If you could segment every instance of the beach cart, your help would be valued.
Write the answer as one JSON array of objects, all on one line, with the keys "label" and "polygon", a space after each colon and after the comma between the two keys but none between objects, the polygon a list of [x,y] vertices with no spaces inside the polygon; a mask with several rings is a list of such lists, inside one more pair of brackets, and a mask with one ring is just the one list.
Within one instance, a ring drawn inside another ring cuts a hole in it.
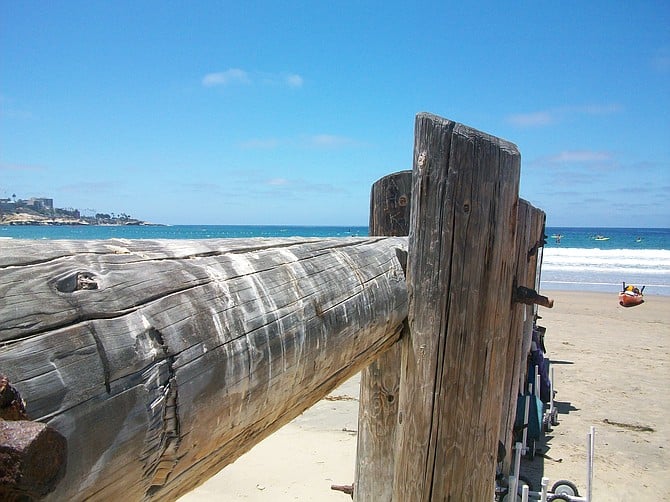
[{"label": "beach cart", "polygon": [[[595,438],[595,427],[591,426],[587,438],[587,465],[586,494],[581,496],[575,484],[567,480],[558,480],[549,489],[549,478],[543,477],[541,481],[541,492],[533,491],[531,486],[519,477],[520,465],[520,459],[523,449],[522,443],[518,442],[515,446],[515,458],[513,464],[513,470],[509,478],[508,488],[496,497],[499,502],[525,502],[538,500],[542,502],[555,501],[559,500],[573,502],[592,502],[592,496]],[[511,497],[510,494],[517,494]]]},{"label": "beach cart", "polygon": [[529,390],[526,394],[520,394],[517,399],[517,405],[514,429],[515,433],[515,440],[521,443],[523,450],[528,458],[532,460],[535,456],[536,448],[536,444],[540,442],[541,436],[543,432],[544,404],[533,390],[533,386],[531,383]]}]

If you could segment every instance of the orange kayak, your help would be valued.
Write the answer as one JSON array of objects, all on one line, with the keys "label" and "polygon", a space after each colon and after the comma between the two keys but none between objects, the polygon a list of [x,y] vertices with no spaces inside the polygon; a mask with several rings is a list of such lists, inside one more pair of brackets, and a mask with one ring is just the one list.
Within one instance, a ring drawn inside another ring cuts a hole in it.
[{"label": "orange kayak", "polygon": [[644,302],[644,296],[641,291],[634,286],[623,287],[624,289],[619,295],[619,305],[626,307],[633,307],[640,304],[640,303]]}]

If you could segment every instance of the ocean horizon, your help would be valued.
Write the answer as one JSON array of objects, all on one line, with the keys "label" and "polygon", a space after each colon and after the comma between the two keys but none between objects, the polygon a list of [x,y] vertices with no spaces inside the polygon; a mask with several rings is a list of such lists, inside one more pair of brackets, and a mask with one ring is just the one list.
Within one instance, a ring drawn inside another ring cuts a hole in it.
[{"label": "ocean horizon", "polygon": [[[542,253],[541,289],[552,290],[594,291],[615,293],[620,290],[623,282],[645,288],[645,294],[670,296],[670,228],[550,227],[546,227],[547,241]],[[362,237],[368,235],[368,226],[311,226],[289,225],[205,225],[87,226],[52,226],[31,225],[27,226],[0,226],[0,239],[81,239],[86,240],[109,239],[192,239],[274,237]]]}]

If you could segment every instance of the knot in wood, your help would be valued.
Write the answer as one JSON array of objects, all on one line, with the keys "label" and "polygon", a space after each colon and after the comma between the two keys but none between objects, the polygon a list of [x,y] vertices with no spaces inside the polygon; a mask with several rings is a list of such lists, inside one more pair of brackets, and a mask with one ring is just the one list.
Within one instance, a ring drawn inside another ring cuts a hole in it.
[{"label": "knot in wood", "polygon": [[59,279],[56,283],[56,289],[62,293],[72,293],[79,290],[94,290],[98,289],[98,283],[95,274],[88,272],[76,272],[70,274],[63,278]]},{"label": "knot in wood", "polygon": [[405,195],[403,195],[398,198],[398,204],[400,207],[404,207],[407,206],[408,202],[408,197]]},{"label": "knot in wood", "polygon": [[466,202],[463,206],[463,210],[466,214],[470,212],[470,205],[467,203]]},{"label": "knot in wood", "polygon": [[98,285],[93,275],[89,273],[79,273],[77,276],[77,290],[87,290],[98,289]]},{"label": "knot in wood", "polygon": [[417,159],[418,166],[420,169],[424,167],[426,160],[427,156],[426,152],[422,152],[418,157],[418,161]]}]

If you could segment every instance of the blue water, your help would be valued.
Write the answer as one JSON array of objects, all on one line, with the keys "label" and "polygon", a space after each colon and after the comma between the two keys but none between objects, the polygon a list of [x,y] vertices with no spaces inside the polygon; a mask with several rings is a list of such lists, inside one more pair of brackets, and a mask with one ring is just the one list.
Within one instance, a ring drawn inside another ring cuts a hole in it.
[{"label": "blue water", "polygon": [[[560,227],[547,227],[546,231],[547,239],[547,248],[559,247],[564,248],[611,249],[661,249],[670,250],[670,228],[648,228],[644,229],[626,228],[582,228]],[[597,235],[608,240],[596,240]],[[561,235],[559,244],[555,237]]]},{"label": "blue water", "polygon": [[[670,295],[670,229],[594,228],[548,228],[546,229],[547,243],[543,252],[543,262],[541,272],[541,289],[584,290],[617,293],[622,287],[622,283],[633,284],[639,287],[645,286],[645,295]],[[596,240],[596,236],[600,236],[607,240]]]},{"label": "blue water", "polygon": [[[547,227],[547,243],[543,252],[543,260],[540,289],[586,290],[617,293],[623,282],[645,287],[645,295],[670,295],[670,229],[593,228]],[[305,237],[340,237],[368,235],[368,227],[362,226],[294,226],[194,225],[176,225],[172,226],[0,226],[0,247],[4,238],[27,239],[107,239],[114,238],[137,239],[187,239],[300,236]],[[607,240],[595,240],[596,235],[604,236]],[[557,237],[561,236],[559,244]]]},{"label": "blue water", "polygon": [[22,239],[81,239],[86,240],[120,238],[131,239],[197,239],[222,238],[277,237],[297,236],[302,237],[331,237],[368,236],[368,226],[270,226],[248,225],[190,225],[156,226],[46,226],[29,225],[27,226],[0,226],[0,238],[7,237]]}]

